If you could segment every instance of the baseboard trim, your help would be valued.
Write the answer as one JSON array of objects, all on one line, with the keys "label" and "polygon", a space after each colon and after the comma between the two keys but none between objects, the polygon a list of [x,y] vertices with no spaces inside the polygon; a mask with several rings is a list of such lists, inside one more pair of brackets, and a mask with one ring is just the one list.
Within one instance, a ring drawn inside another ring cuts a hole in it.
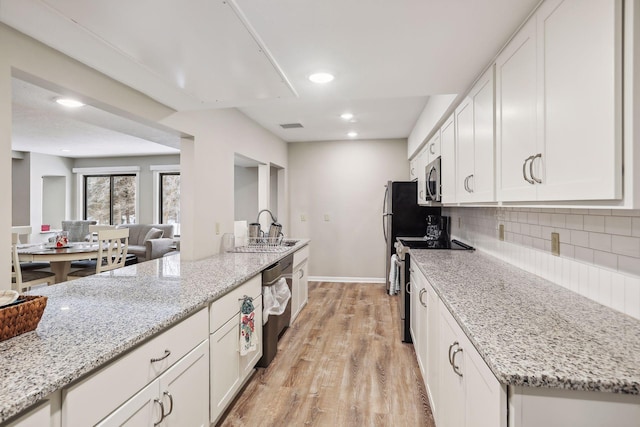
[{"label": "baseboard trim", "polygon": [[375,277],[377,278],[365,277],[341,277],[319,276],[309,276],[309,281],[332,282],[359,283],[378,283],[383,284],[387,282],[383,278]]}]

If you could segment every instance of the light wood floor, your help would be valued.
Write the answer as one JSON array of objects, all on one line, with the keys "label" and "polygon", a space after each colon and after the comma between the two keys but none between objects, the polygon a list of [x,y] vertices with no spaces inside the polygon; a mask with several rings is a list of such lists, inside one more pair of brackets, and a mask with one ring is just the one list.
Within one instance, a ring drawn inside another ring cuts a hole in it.
[{"label": "light wood floor", "polygon": [[402,343],[399,337],[397,300],[386,295],[382,284],[366,284],[311,282],[309,286],[309,303],[278,343],[278,354],[268,368],[258,370],[223,420],[220,426],[301,426],[305,425],[341,427],[348,426],[434,426],[433,420],[412,345]]}]

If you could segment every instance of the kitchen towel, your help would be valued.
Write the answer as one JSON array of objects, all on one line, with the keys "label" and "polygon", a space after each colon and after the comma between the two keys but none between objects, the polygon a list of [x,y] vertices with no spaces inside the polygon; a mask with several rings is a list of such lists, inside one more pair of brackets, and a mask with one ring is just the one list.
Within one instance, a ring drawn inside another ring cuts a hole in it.
[{"label": "kitchen towel", "polygon": [[392,254],[390,264],[391,265],[389,275],[389,295],[394,295],[398,293],[400,286],[399,279],[400,281],[399,268],[397,262],[397,254]]},{"label": "kitchen towel", "polygon": [[244,296],[242,300],[240,315],[240,355],[243,356],[257,349],[256,340],[255,326],[254,319],[255,315],[253,301],[252,297]]}]

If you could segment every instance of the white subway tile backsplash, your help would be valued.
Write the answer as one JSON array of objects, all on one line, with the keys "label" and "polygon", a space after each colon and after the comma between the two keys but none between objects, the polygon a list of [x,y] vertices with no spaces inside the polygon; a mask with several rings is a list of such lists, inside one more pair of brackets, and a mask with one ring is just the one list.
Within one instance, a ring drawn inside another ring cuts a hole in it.
[{"label": "white subway tile backsplash", "polygon": [[632,236],[636,237],[640,237],[640,218],[632,218]]},{"label": "white subway tile backsplash", "polygon": [[[444,208],[444,214],[453,217],[453,233],[459,238],[516,266],[608,306],[640,318],[640,210],[558,209],[504,207],[468,208]],[[560,233],[560,256],[551,256],[551,232]],[[498,224],[505,224],[505,241],[498,241]],[[462,218],[463,228],[457,228],[457,216]]]},{"label": "white subway tile backsplash", "polygon": [[589,248],[590,248],[602,251],[611,252],[612,242],[612,236],[608,234],[603,233],[599,233],[589,232]]},{"label": "white subway tile backsplash", "polygon": [[571,230],[570,233],[571,237],[570,238],[571,244],[576,245],[574,246],[588,247],[589,245],[589,233],[585,231],[573,230]]},{"label": "white subway tile backsplash", "polygon": [[594,250],[594,261],[593,259],[594,264],[613,270],[618,270],[618,255],[609,252],[605,252],[597,250]]},{"label": "white subway tile backsplash", "polygon": [[551,226],[555,228],[565,228],[566,224],[566,216],[565,214],[561,214],[555,213],[557,214],[551,214]]},{"label": "white subway tile backsplash", "polygon": [[605,232],[605,217],[600,215],[585,215],[583,220],[583,224],[584,230],[588,231],[597,232]]},{"label": "white subway tile backsplash", "polygon": [[584,227],[584,216],[582,215],[570,214],[571,215],[566,215],[566,228],[571,229],[578,230],[582,230]]},{"label": "white subway tile backsplash", "polygon": [[640,238],[634,237],[630,237],[614,235],[612,238],[612,252],[622,255],[625,255],[635,257],[640,257]]},{"label": "white subway tile backsplash", "polygon": [[625,235],[631,235],[632,222],[630,217],[612,216],[608,217],[605,217],[605,232],[610,234]]},{"label": "white subway tile backsplash", "polygon": [[586,263],[593,264],[594,260],[594,251],[591,249],[585,248],[578,246],[575,249],[575,259]]}]

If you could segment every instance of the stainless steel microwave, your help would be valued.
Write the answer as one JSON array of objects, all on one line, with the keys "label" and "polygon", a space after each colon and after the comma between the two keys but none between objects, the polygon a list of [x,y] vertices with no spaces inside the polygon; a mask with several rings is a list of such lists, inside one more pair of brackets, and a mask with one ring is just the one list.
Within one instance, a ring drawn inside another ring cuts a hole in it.
[{"label": "stainless steel microwave", "polygon": [[426,201],[433,203],[441,203],[441,157],[439,156],[428,164],[425,168],[426,196]]}]

